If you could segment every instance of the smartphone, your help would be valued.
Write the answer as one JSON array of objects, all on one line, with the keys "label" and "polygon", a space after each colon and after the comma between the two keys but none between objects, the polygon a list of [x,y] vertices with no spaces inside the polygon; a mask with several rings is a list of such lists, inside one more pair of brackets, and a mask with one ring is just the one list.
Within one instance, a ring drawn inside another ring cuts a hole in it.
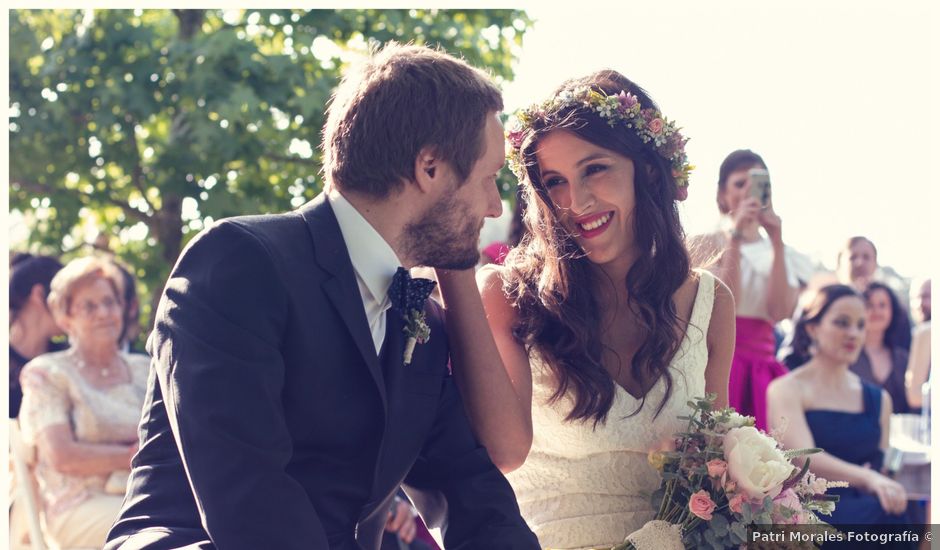
[{"label": "smartphone", "polygon": [[764,169],[755,168],[748,171],[748,178],[750,182],[749,195],[759,200],[762,206],[768,206],[771,195],[771,185],[768,171]]}]

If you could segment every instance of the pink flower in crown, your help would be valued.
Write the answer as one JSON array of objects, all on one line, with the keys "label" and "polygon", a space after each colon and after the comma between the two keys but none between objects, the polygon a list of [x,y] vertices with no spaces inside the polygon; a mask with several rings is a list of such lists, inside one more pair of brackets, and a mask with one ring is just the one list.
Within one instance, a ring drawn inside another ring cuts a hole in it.
[{"label": "pink flower in crown", "polygon": [[731,511],[737,514],[741,513],[742,506],[745,500],[744,494],[735,494],[730,500],[729,498],[728,506]]},{"label": "pink flower in crown", "polygon": [[649,130],[654,134],[660,134],[664,127],[664,123],[662,119],[657,117],[649,121]]},{"label": "pink flower in crown", "polygon": [[692,514],[704,520],[709,521],[712,519],[712,514],[716,506],[708,494],[705,490],[701,490],[691,495],[689,503],[689,508]]},{"label": "pink flower in crown", "polygon": [[524,131],[520,129],[516,129],[508,132],[507,136],[513,148],[518,149],[521,147],[523,141],[524,135]]},{"label": "pink flower in crown", "polygon": [[677,187],[676,196],[676,201],[685,201],[688,197],[688,186],[683,186],[681,187]]},{"label": "pink flower in crown", "polygon": [[683,137],[677,133],[673,133],[669,138],[668,142],[669,146],[673,153],[680,152],[684,150],[685,141]]},{"label": "pink flower in crown", "polygon": [[710,477],[720,477],[726,472],[727,468],[727,464],[724,460],[718,459],[712,459],[706,463],[707,470]]},{"label": "pink flower in crown", "polygon": [[620,104],[620,108],[621,112],[628,110],[638,103],[638,99],[632,94],[621,91],[617,97]]}]

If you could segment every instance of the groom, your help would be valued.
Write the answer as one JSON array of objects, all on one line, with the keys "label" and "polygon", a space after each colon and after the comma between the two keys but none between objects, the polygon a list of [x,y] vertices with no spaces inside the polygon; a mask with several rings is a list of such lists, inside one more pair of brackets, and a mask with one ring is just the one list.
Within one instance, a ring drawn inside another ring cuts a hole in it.
[{"label": "groom", "polygon": [[501,94],[482,72],[442,53],[422,47],[389,45],[343,79],[330,104],[322,142],[327,191],[293,213],[225,219],[198,235],[182,254],[167,283],[148,345],[153,365],[128,492],[106,548],[261,550],[376,549],[398,487],[402,484],[429,524],[442,526],[447,548],[535,549],[538,543],[520,516],[512,490],[472,434],[448,367],[448,343],[441,308],[426,298],[431,286],[397,269],[420,265],[466,270],[478,261],[477,242],[483,219],[500,215],[501,205],[494,180],[504,161],[504,140],[497,114],[502,108]]}]

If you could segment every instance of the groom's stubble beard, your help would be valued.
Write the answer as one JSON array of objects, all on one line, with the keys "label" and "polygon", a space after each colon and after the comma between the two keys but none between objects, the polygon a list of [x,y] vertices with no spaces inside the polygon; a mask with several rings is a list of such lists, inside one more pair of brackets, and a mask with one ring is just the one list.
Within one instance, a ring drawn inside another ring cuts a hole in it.
[{"label": "groom's stubble beard", "polygon": [[431,207],[419,219],[406,225],[404,229],[404,249],[407,256],[415,259],[417,265],[454,270],[463,270],[472,268],[479,262],[480,254],[477,247],[483,224],[483,219],[476,220],[470,213],[466,205],[456,199],[453,193],[447,193],[439,203]]}]

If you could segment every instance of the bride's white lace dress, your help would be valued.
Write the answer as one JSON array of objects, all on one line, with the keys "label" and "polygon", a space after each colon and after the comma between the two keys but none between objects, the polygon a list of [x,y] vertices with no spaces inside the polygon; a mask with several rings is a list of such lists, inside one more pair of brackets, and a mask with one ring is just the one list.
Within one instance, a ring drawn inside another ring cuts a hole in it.
[{"label": "bride's white lace dress", "polygon": [[688,400],[705,394],[704,372],[708,357],[706,337],[714,300],[715,280],[709,273],[698,271],[700,279],[688,330],[671,365],[673,384],[671,396],[657,417],[653,418],[667,386],[661,377],[650,390],[639,414],[626,418],[641,402],[618,385],[606,423],[593,428],[593,422],[564,421],[573,404],[568,395],[553,404],[547,403],[555,388],[550,368],[534,352],[530,361],[533,377],[533,445],[524,465],[506,476],[515,491],[522,514],[538,538],[542,547],[556,549],[608,547],[621,543],[628,534],[640,528],[654,516],[649,497],[660,485],[660,475],[648,462],[648,454],[687,426],[676,417],[688,413]]}]

